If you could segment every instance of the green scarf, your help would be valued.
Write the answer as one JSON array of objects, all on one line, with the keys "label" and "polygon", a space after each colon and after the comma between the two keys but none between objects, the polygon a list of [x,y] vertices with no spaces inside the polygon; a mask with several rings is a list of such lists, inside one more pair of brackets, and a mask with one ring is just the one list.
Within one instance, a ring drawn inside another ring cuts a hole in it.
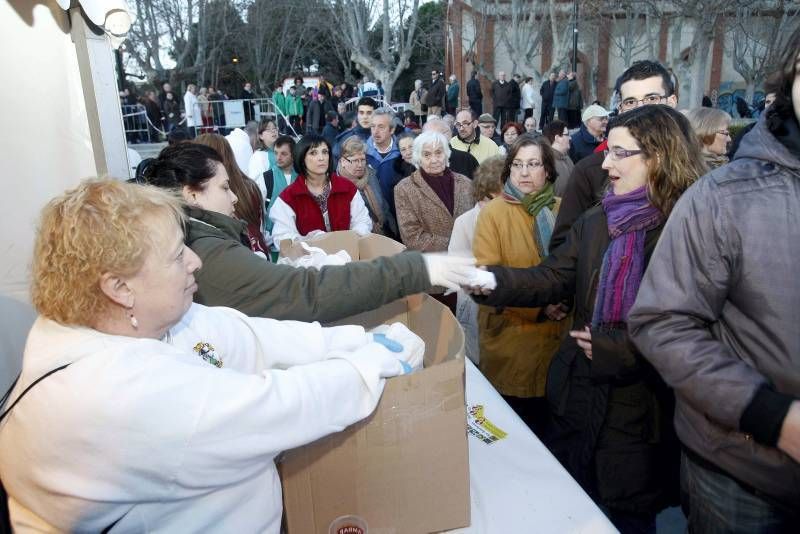
[{"label": "green scarf", "polygon": [[534,238],[541,257],[547,256],[549,243],[555,223],[555,216],[552,210],[556,203],[553,184],[548,181],[542,190],[536,193],[522,194],[507,178],[503,192],[503,198],[513,203],[520,203],[535,220],[534,231]]},{"label": "green scarf", "polygon": [[547,207],[551,209],[556,203],[556,201],[553,184],[548,181],[542,190],[536,193],[522,194],[508,179],[504,187],[504,192],[508,200],[515,200],[522,204],[531,215],[536,217],[543,207]]}]

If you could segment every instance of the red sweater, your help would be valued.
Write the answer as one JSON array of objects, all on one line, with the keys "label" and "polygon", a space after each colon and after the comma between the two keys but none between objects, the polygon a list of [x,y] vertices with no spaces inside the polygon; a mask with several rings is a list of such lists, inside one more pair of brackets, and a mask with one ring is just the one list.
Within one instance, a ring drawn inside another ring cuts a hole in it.
[{"label": "red sweater", "polygon": [[[294,182],[281,192],[280,197],[295,213],[298,232],[304,236],[314,230],[326,231],[323,216],[319,206],[305,184],[305,177],[300,174]],[[345,178],[332,173],[331,178],[331,189],[327,204],[329,221],[331,226],[330,231],[349,230],[351,221],[350,209],[352,200],[357,191],[355,185]]]}]

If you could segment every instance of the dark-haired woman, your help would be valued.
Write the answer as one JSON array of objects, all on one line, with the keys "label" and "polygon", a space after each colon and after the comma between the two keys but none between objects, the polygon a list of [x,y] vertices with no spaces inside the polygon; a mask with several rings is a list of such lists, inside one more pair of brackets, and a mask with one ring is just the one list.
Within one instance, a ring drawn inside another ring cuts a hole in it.
[{"label": "dark-haired woman", "polygon": [[[298,268],[270,263],[252,252],[244,223],[234,217],[237,198],[230,190],[230,181],[220,155],[210,147],[195,143],[181,143],[165,148],[147,169],[146,182],[178,192],[187,202],[190,217],[185,232],[185,243],[202,259],[203,267],[195,275],[199,288],[194,298],[195,302],[207,305],[231,307],[251,316],[293,320],[329,322],[377,307],[407,295],[422,292],[434,285],[457,287],[462,276],[469,279],[471,270],[457,259],[406,252],[390,257],[340,266],[325,267],[320,270]],[[343,288],[348,290],[349,298],[342,298]]]},{"label": "dark-haired woman", "polygon": [[263,214],[263,201],[261,193],[256,183],[245,175],[240,169],[237,163],[232,149],[225,137],[218,134],[201,134],[194,142],[211,147],[219,153],[228,176],[231,190],[238,198],[234,213],[235,217],[244,221],[247,225],[247,233],[251,250],[267,259],[269,251],[263,232],[264,221]]},{"label": "dark-haired woman", "polygon": [[294,167],[298,174],[297,179],[282,192],[270,210],[269,217],[274,223],[272,233],[274,242],[279,246],[282,240],[298,238],[325,232],[348,230],[353,230],[362,235],[370,234],[372,227],[372,222],[365,204],[355,185],[351,181],[336,174],[333,170],[333,159],[330,145],[322,136],[311,134],[303,137],[295,148]]},{"label": "dark-haired woman", "polygon": [[496,306],[543,306],[573,295],[575,302],[573,328],[554,357],[548,371],[546,394],[552,422],[546,434],[546,443],[571,474],[601,506],[621,532],[654,532],[656,513],[676,501],[679,451],[672,429],[672,394],[631,342],[627,330],[627,316],[635,298],[643,274],[667,217],[683,191],[706,171],[691,127],[683,115],[664,105],[651,105],[632,110],[615,118],[610,125],[607,154],[602,166],[609,172],[610,189],[600,205],[589,210],[574,224],[566,241],[534,268],[488,267],[497,277],[497,288],[486,298],[479,298],[479,303]]},{"label": "dark-haired woman", "polygon": [[[511,144],[502,173],[503,193],[485,206],[478,217],[473,243],[473,252],[478,264],[525,268],[538,265],[547,254],[549,241],[560,201],[554,194],[553,183],[556,174],[552,150],[544,137],[524,135]],[[532,430],[540,436],[546,422],[545,379],[551,359],[566,333],[568,324],[564,321],[552,320],[547,311],[555,318],[564,318],[546,306],[533,308],[479,306],[478,318],[480,370]]]}]

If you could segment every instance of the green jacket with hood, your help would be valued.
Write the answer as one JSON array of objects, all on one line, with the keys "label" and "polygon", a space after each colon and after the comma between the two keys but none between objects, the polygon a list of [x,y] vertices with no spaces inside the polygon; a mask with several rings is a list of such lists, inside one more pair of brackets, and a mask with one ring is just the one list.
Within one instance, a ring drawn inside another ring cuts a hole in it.
[{"label": "green jacket with hood", "polygon": [[189,218],[186,230],[186,244],[202,259],[203,265],[195,275],[199,289],[194,297],[195,302],[206,305],[231,307],[250,316],[289,320],[330,322],[372,309],[408,295],[422,292],[430,288],[430,282],[422,256],[419,252],[407,251],[391,257],[378,258],[368,262],[356,262],[343,266],[326,266],[319,270],[312,268],[299,268],[271,263],[253,253],[249,247],[244,223],[221,214],[194,208],[187,208]]}]

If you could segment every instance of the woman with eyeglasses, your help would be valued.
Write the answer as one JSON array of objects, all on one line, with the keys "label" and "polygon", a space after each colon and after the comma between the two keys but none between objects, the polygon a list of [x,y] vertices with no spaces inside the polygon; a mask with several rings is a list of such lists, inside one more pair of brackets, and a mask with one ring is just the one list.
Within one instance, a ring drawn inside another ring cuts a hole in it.
[{"label": "woman with eyeglasses", "polygon": [[343,143],[341,149],[341,156],[338,164],[337,171],[340,176],[349,180],[355,185],[361,196],[372,220],[372,233],[390,236],[398,236],[397,224],[389,209],[388,204],[383,196],[377,176],[372,168],[367,165],[366,152],[366,143],[357,136],[352,136]]},{"label": "woman with eyeglasses", "polygon": [[645,269],[666,220],[680,195],[706,170],[690,125],[684,116],[666,105],[643,106],[613,118],[609,126],[608,151],[602,165],[609,173],[609,188],[601,203],[584,213],[573,226],[564,244],[553,251],[538,266],[525,269],[489,265],[497,280],[497,289],[475,300],[484,305],[541,307],[574,296],[573,327],[552,360],[548,371],[546,396],[551,418],[543,441],[622,532],[654,532],[656,515],[662,509],[677,502],[679,451],[672,427],[673,395],[629,339],[626,318],[635,298]]},{"label": "woman with eyeglasses", "polygon": [[[553,151],[544,137],[524,135],[511,144],[502,172],[503,192],[484,206],[478,218],[473,241],[473,253],[479,265],[499,265],[517,268],[528,268],[538,265],[547,255],[549,241],[560,201],[555,195],[553,185],[556,175]],[[541,435],[546,423],[545,380],[550,361],[566,333],[568,324],[563,320],[564,314],[559,305],[532,308],[480,306],[478,311],[479,365],[482,372],[515,411],[537,435]]]},{"label": "woman with eyeglasses", "polygon": [[684,112],[690,122],[701,146],[701,150],[706,163],[711,170],[730,162],[727,155],[731,137],[729,129],[732,118],[728,113],[722,110],[713,108],[697,108]]}]

